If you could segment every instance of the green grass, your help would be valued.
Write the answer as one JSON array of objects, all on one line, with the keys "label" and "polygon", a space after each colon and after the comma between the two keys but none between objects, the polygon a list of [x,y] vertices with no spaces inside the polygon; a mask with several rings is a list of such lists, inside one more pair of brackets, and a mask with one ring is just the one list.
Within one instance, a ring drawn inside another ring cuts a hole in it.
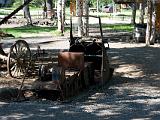
[{"label": "green grass", "polygon": [[103,29],[107,29],[121,31],[126,31],[130,32],[133,31],[134,26],[130,24],[112,24],[114,25],[110,24],[105,24],[107,25],[102,25]]},{"label": "green grass", "polygon": [[[17,38],[21,37],[25,37],[22,35],[27,34],[29,35],[27,36],[31,35],[33,37],[40,36],[38,35],[42,33],[43,34],[44,34],[45,37],[45,33],[49,33],[54,36],[61,36],[61,34],[58,30],[57,32],[57,27],[48,27],[32,26],[21,26],[23,27],[7,28],[3,28],[2,31],[6,33],[11,34]],[[129,24],[112,24],[114,25],[108,24],[103,24],[102,26],[104,31],[104,29],[107,29],[119,31],[126,31],[130,32],[133,31],[133,25]],[[66,30],[64,31],[69,33],[70,27],[66,27],[65,29]]]},{"label": "green grass", "polygon": [[[33,36],[34,37],[38,36],[38,34],[43,33],[44,33],[45,36],[45,33],[49,33],[54,36],[57,36],[62,35],[57,31],[57,27],[47,27],[33,26],[21,26],[23,27],[8,28],[3,28],[2,31],[6,33],[14,35],[16,38],[21,37],[23,37],[24,34],[28,34]],[[65,32],[67,32],[69,29],[70,28],[65,28]]]},{"label": "green grass", "polygon": [[8,15],[8,13],[2,12],[0,12],[0,15]]}]

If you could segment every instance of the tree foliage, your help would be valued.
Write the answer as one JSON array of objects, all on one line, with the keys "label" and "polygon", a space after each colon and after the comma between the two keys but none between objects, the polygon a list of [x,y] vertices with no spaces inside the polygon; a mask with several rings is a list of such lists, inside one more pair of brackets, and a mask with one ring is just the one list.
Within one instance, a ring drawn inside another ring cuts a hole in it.
[{"label": "tree foliage", "polygon": [[[45,0],[33,0],[31,3],[31,7],[41,7],[44,1]],[[109,4],[113,2],[113,0],[99,0],[99,4],[102,5],[104,5]],[[15,7],[16,7],[22,4],[22,0],[14,0],[13,5]],[[96,7],[97,3],[97,0],[90,0],[90,4],[89,2],[90,7]],[[70,0],[66,0],[66,5],[68,8],[70,4]],[[53,3],[56,1],[58,0],[53,0]]]},{"label": "tree foliage", "polygon": [[[101,6],[109,4],[113,2],[113,0],[99,0],[99,5],[101,5]],[[92,7],[96,7],[97,3],[97,0],[90,0],[90,6]]]},{"label": "tree foliage", "polygon": [[[42,7],[42,6],[44,2],[44,0],[33,0],[30,4],[31,7]],[[13,5],[11,6],[16,7],[22,4],[23,2],[23,0],[14,0]],[[53,4],[55,1],[57,0],[53,0]]]}]

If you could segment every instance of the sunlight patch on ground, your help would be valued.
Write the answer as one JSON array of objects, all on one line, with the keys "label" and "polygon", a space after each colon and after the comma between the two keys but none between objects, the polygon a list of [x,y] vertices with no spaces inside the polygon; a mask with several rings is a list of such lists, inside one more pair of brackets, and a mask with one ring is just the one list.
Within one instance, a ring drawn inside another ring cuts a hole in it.
[{"label": "sunlight patch on ground", "polygon": [[[158,73],[156,74],[157,73],[153,74],[149,77],[152,79],[155,80],[160,80],[160,75]],[[160,85],[159,84],[159,86],[160,86]]]},{"label": "sunlight patch on ground", "polygon": [[117,112],[121,110],[121,108],[118,108],[114,105],[100,104],[95,104],[91,105],[81,106],[81,108],[82,108],[84,112],[95,114],[98,116],[112,115],[116,115],[120,113]]},{"label": "sunlight patch on ground", "polygon": [[66,110],[62,112],[66,114],[71,114],[72,115],[77,113],[74,111],[69,110]]},{"label": "sunlight patch on ground", "polygon": [[52,34],[48,32],[43,32],[39,33],[29,33],[31,34],[25,33],[21,33],[21,36],[19,36],[24,38],[27,37],[34,37],[38,36],[38,37],[51,36]]},{"label": "sunlight patch on ground", "polygon": [[[143,84],[143,85],[139,83],[138,82],[137,80],[137,84],[133,83],[133,84],[128,86],[125,84],[122,86],[114,86],[115,89],[117,89],[118,94],[126,94],[128,90],[129,94],[127,94],[131,97],[132,96],[139,97],[137,96],[142,96],[142,98],[145,97],[153,97],[153,98],[156,97],[160,97],[160,91],[157,90],[158,87],[153,87],[146,84]],[[151,99],[151,98],[147,98],[147,99]]]},{"label": "sunlight patch on ground", "polygon": [[97,93],[88,98],[94,100],[99,98],[100,99],[104,98],[105,97],[105,93]]},{"label": "sunlight patch on ground", "polygon": [[133,118],[135,119],[130,119],[133,120],[151,120],[151,118]]},{"label": "sunlight patch on ground", "polygon": [[0,102],[0,107],[4,105],[5,105],[9,104],[5,102]]},{"label": "sunlight patch on ground", "polygon": [[111,110],[107,109],[109,110],[101,110],[97,113],[95,114],[98,116],[107,116],[116,115],[120,115],[122,113],[118,112],[115,112]]},{"label": "sunlight patch on ground", "polygon": [[120,73],[121,73],[123,77],[136,78],[145,76],[144,75],[144,74],[141,67],[143,66],[136,64],[137,65],[131,64],[126,64],[124,65],[120,65],[118,69],[117,67],[115,70],[115,72]]},{"label": "sunlight patch on ground", "polygon": [[160,113],[160,111],[151,111],[150,115],[152,116],[155,115],[159,115]]},{"label": "sunlight patch on ground", "polygon": [[[108,43],[110,44],[110,48],[130,48],[141,47],[145,47],[145,44],[143,43],[135,44],[131,43],[133,44],[129,43],[124,43],[124,44],[120,42],[115,42],[117,43]],[[120,46],[120,44],[121,44],[121,45]]]},{"label": "sunlight patch on ground", "polygon": [[16,113],[6,116],[1,116],[0,119],[3,120],[9,120],[22,119],[27,119],[33,116],[35,114],[27,114],[27,115],[20,113]]}]

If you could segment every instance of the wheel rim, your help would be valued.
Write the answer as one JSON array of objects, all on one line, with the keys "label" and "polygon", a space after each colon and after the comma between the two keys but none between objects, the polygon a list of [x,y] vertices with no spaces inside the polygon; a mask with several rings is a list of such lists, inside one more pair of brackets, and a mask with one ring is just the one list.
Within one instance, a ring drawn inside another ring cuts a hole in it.
[{"label": "wheel rim", "polygon": [[23,40],[17,40],[19,41],[15,41],[17,42],[11,46],[9,54],[8,53],[7,67],[9,75],[14,78],[20,78],[26,73],[28,68],[30,64],[31,57],[31,53],[29,47],[29,45]]}]

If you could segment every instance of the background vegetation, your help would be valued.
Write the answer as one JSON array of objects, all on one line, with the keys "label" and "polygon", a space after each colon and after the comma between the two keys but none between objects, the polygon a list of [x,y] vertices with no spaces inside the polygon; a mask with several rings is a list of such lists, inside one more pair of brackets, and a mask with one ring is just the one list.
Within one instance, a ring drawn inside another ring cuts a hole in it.
[{"label": "background vegetation", "polygon": [[[20,26],[22,27],[8,28],[3,28],[2,30],[3,32],[11,34],[16,37],[23,37],[24,34],[28,34],[34,36],[38,36],[38,34],[45,33],[43,32],[49,33],[53,35],[59,35],[59,32],[57,32],[57,26],[48,27],[44,26],[43,27],[37,26]],[[133,30],[133,26],[128,24],[126,25],[113,25],[103,24],[103,29],[117,30],[124,31],[129,31],[129,32]],[[31,11],[30,9],[32,17],[33,18],[37,16],[34,14],[38,12],[34,10],[41,9],[41,11],[44,3],[44,0],[34,0],[30,3]],[[121,16],[116,16],[111,13],[99,12],[101,13],[98,13],[99,16],[104,17],[111,19],[115,18],[113,19],[122,19]],[[9,9],[13,10],[13,9],[17,8],[17,6],[21,5],[23,0],[14,0],[12,7],[7,7],[3,9]],[[70,19],[70,14],[69,10],[70,0],[66,0],[66,20]],[[105,5],[113,3],[113,1],[111,0],[99,0],[99,6],[105,6]],[[97,3],[97,0],[89,0],[90,4],[90,7],[96,7]],[[122,14],[128,15],[130,18],[131,14],[131,10],[126,10],[122,12],[124,13]],[[3,10],[2,8],[0,14],[2,15],[9,14],[9,11],[2,12]],[[65,26],[65,32],[69,32],[69,28],[66,28],[69,26]],[[89,14],[93,15],[97,15],[97,12],[92,12]],[[53,0],[53,7],[55,7],[55,2],[57,2],[57,0]],[[15,15],[18,16],[23,16],[22,12]]]},{"label": "background vegetation", "polygon": [[[31,6],[34,7],[41,7],[44,1],[45,0],[34,0],[31,2]],[[112,0],[99,0],[99,2],[100,6],[112,3],[114,1]],[[14,0],[12,4],[13,7],[17,7],[17,6],[22,4],[22,0]],[[98,0],[90,0],[90,4],[89,2],[90,6],[91,7],[96,7],[97,1]],[[70,4],[70,0],[66,0],[66,5],[68,8]],[[53,4],[54,3],[58,0],[53,0]]]}]

